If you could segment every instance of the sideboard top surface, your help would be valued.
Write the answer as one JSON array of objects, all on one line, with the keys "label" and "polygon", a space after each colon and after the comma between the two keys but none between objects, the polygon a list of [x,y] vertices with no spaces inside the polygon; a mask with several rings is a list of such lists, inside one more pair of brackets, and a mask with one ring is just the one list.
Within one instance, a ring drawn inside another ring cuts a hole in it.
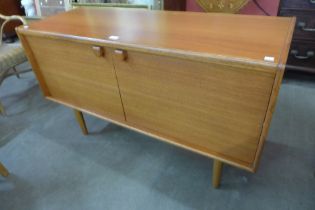
[{"label": "sideboard top surface", "polygon": [[[39,34],[54,35],[65,37],[112,44],[135,46],[139,48],[162,49],[172,51],[221,56],[246,60],[264,63],[265,56],[274,57],[273,65],[282,64],[282,53],[288,43],[287,40],[294,23],[293,18],[238,15],[210,13],[155,11],[115,8],[81,8],[47,18],[41,21],[31,23],[27,29],[21,29],[22,32],[35,32]],[[119,40],[113,41],[108,38],[111,36],[118,36]]]}]

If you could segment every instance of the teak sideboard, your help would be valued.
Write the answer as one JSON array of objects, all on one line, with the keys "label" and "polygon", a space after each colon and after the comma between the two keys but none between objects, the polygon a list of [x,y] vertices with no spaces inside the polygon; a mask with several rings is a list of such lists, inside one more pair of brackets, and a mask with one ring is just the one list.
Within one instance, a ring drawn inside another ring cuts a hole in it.
[{"label": "teak sideboard", "polygon": [[213,173],[213,187],[219,187],[222,162],[253,172],[256,170],[273,112],[282,79],[294,28],[295,18],[251,16],[242,15],[155,11],[124,9],[106,9],[90,8],[72,10],[17,29],[20,39],[46,98],[75,109],[76,116],[84,133],[87,134],[82,111],[87,113],[195,152],[214,158]]}]

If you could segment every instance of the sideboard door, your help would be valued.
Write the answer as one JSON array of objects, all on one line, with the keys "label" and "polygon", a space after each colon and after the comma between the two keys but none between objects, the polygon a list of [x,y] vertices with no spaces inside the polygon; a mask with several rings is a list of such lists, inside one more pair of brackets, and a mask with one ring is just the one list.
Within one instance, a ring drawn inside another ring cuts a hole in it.
[{"label": "sideboard door", "polygon": [[67,104],[72,105],[100,116],[119,121],[124,121],[124,115],[115,74],[113,70],[113,64],[110,56],[104,47],[68,41],[60,40],[49,38],[44,38],[29,36],[26,39],[33,53],[38,66],[37,70],[43,78],[48,90],[48,97]]},{"label": "sideboard door", "polygon": [[113,57],[119,85],[125,110],[126,118],[128,124],[152,134],[175,143],[213,157],[220,157],[226,160],[237,161],[249,165],[254,161],[261,132],[275,76],[274,70],[266,71],[258,71],[250,69],[198,62],[164,56],[129,51],[124,53],[113,51]]}]

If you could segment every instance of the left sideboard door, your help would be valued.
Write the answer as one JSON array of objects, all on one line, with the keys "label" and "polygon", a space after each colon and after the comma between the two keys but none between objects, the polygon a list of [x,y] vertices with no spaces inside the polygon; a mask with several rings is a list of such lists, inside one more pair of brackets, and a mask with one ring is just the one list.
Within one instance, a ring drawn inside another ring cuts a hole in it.
[{"label": "left sideboard door", "polygon": [[31,36],[27,36],[26,39],[30,47],[38,66],[37,70],[42,75],[42,79],[48,89],[48,97],[56,100],[82,109],[103,117],[119,121],[124,121],[124,116],[123,109],[111,58],[110,56],[106,54],[106,49],[102,47],[93,45],[55,39]]}]

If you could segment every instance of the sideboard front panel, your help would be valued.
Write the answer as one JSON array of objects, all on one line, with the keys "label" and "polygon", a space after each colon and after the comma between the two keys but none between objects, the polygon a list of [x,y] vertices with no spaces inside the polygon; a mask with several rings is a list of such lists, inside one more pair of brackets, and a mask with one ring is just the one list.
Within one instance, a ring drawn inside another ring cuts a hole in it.
[{"label": "sideboard front panel", "polygon": [[227,157],[231,160],[236,160],[250,164],[254,161],[255,155],[265,116],[276,72],[266,72],[214,64],[204,63],[163,56],[134,52],[127,52],[127,59],[123,60],[118,56],[114,56],[114,62],[126,115],[127,123],[133,126],[196,150],[220,157]]},{"label": "sideboard front panel", "polygon": [[[123,121],[124,116],[116,78],[113,69],[113,64],[110,56],[106,54],[106,49],[102,47],[98,48],[102,51],[94,51],[92,45],[73,42],[47,38],[28,36],[27,40],[38,64],[40,73],[41,73],[48,88],[49,96],[60,101],[76,106],[94,113],[114,120]],[[98,56],[97,53],[103,54]]]}]

